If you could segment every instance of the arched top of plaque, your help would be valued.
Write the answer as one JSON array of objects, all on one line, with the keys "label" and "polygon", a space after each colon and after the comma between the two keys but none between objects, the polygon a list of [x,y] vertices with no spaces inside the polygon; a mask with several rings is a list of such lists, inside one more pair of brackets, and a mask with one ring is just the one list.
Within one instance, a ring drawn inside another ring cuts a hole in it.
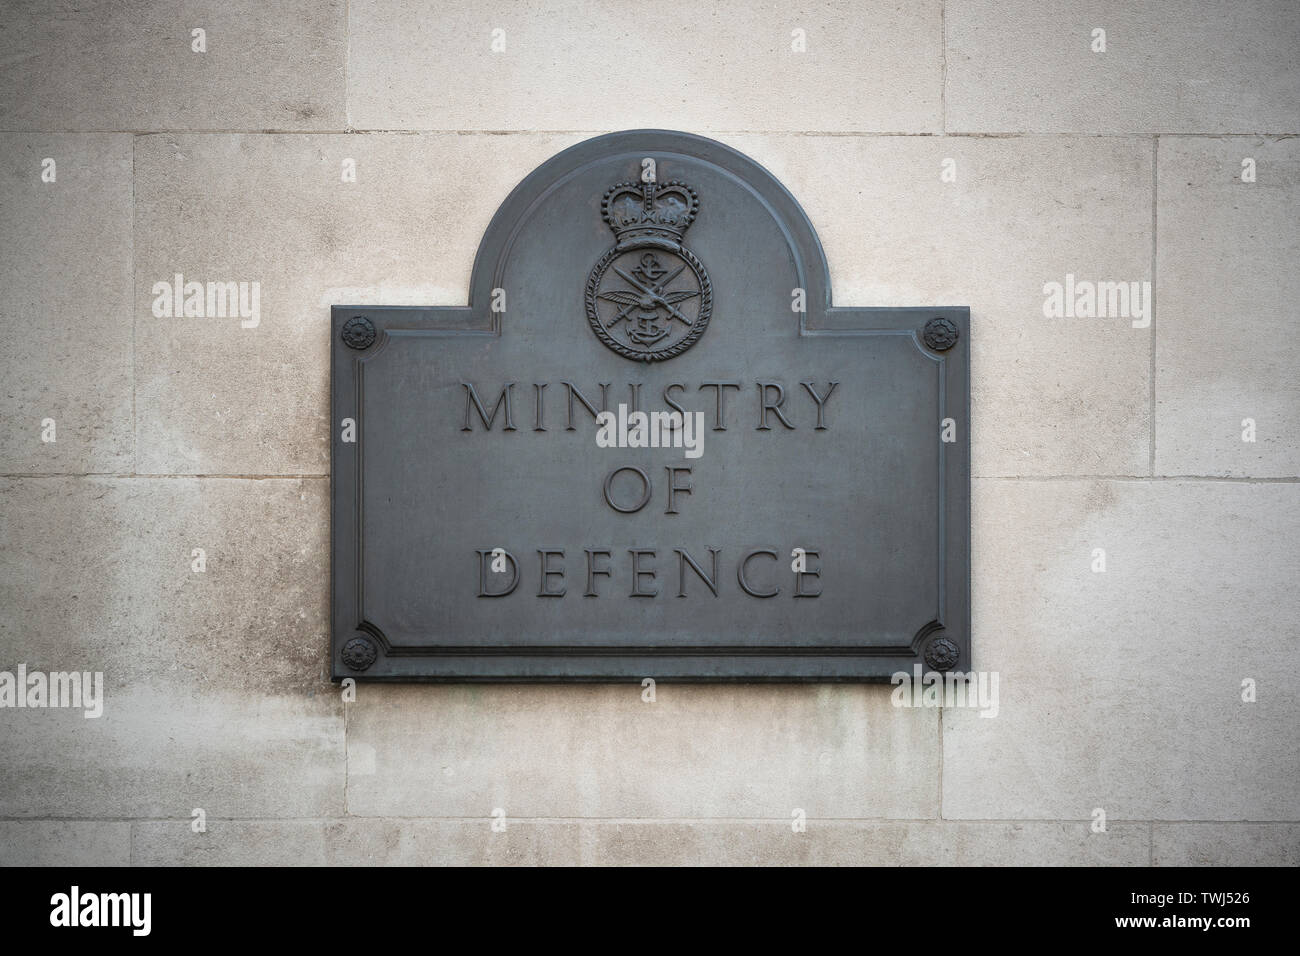
[{"label": "arched top of plaque", "polygon": [[[710,196],[699,179],[700,166],[740,187],[761,204],[784,237],[799,287],[804,289],[809,310],[832,307],[828,265],[814,227],[796,199],[770,171],[741,152],[708,137],[677,131],[643,129],[604,134],[569,147],[540,165],[514,188],[498,208],[479,245],[470,284],[470,306],[489,300],[492,290],[503,285],[506,266],[520,231],[554,194],[574,179],[596,170],[608,169],[608,189],[592,195],[591,227],[611,228],[620,248],[629,241],[610,217],[629,219],[639,208],[647,222],[642,230],[629,223],[630,241],[672,255],[678,253],[685,231],[698,215],[725,215],[719,196]],[[744,253],[743,245],[734,243],[729,251],[710,250],[711,255]]]},{"label": "arched top of plaque", "polygon": [[393,334],[506,335],[526,355],[547,349],[584,353],[592,343],[645,367],[674,359],[704,343],[703,352],[728,351],[736,361],[747,357],[736,350],[769,351],[789,336],[885,334],[908,337],[919,361],[940,363],[967,348],[968,308],[939,306],[916,307],[834,306],[826,256],[810,219],[790,191],[766,168],[737,150],[713,139],[680,131],[634,130],[596,136],[559,152],[528,174],[500,204],[477,246],[466,306],[335,307],[335,335],[364,362],[381,356]]}]

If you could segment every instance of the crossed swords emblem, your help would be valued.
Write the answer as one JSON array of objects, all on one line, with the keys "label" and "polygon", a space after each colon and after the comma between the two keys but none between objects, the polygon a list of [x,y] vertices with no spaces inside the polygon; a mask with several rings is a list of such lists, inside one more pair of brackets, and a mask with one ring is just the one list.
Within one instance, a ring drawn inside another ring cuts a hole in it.
[{"label": "crossed swords emblem", "polygon": [[[639,266],[630,274],[615,266],[612,270],[638,291],[620,290],[598,294],[597,298],[608,300],[622,306],[622,310],[604,327],[611,331],[620,321],[629,320],[627,334],[629,339],[641,346],[649,346],[670,334],[670,326],[659,326],[659,309],[665,309],[671,319],[675,318],[689,327],[695,324],[676,308],[676,304],[701,294],[697,291],[682,291],[664,292],[665,288],[685,269],[685,263],[669,273],[652,253],[647,253],[641,257]],[[635,320],[631,320],[632,310],[637,310]]]}]

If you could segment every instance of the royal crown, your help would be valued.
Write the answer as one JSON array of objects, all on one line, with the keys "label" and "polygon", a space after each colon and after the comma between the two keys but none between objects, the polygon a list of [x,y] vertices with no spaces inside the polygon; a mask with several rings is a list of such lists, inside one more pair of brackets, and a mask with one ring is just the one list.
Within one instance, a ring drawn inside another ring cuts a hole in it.
[{"label": "royal crown", "polygon": [[617,237],[617,246],[654,245],[675,249],[698,213],[699,199],[694,189],[677,180],[662,184],[650,181],[641,183],[627,182],[619,183],[608,190],[602,200],[602,215]]}]

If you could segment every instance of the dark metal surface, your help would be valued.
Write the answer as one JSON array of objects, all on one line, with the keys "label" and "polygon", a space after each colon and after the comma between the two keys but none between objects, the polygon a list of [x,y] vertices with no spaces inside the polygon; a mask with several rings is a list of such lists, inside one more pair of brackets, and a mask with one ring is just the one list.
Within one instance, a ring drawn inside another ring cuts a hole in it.
[{"label": "dark metal surface", "polygon": [[[834,308],[826,263],[812,226],[792,196],[761,166],[718,142],[679,132],[640,130],[598,137],[564,151],[535,170],[505,199],[479,245],[467,307],[334,307],[332,344],[332,668],[334,677],[382,680],[885,680],[897,670],[970,670],[969,313],[965,307]],[[595,412],[627,410],[702,413],[702,453],[689,458],[682,447],[600,447]]]}]

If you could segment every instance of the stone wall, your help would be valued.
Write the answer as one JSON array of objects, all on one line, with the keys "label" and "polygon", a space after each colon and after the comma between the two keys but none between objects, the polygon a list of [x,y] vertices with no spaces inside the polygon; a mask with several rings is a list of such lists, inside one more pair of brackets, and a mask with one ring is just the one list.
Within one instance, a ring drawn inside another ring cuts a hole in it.
[{"label": "stone wall", "polygon": [[[1290,670],[1300,647],[1300,344],[1300,138],[1300,5],[1290,1],[894,0],[693,3],[578,0],[562,3],[264,0],[84,3],[7,3],[0,43],[0,307],[7,346],[0,357],[0,670],[103,672],[104,711],[0,708],[0,863],[1300,863],[1300,690]],[[636,127],[678,128],[719,138],[769,167],[799,199],[821,234],[839,305],[968,304],[972,310],[974,665],[1000,674],[1000,711],[893,707],[890,686],[660,686],[649,704],[638,685],[360,686],[352,703],[328,679],[328,306],[337,303],[464,304],[475,246],[495,208],[522,176],[560,149],[599,132]],[[260,283],[258,318],[155,316],[155,282],[186,279]],[[1046,317],[1044,284],[1091,281],[1151,283],[1148,317]]]}]

